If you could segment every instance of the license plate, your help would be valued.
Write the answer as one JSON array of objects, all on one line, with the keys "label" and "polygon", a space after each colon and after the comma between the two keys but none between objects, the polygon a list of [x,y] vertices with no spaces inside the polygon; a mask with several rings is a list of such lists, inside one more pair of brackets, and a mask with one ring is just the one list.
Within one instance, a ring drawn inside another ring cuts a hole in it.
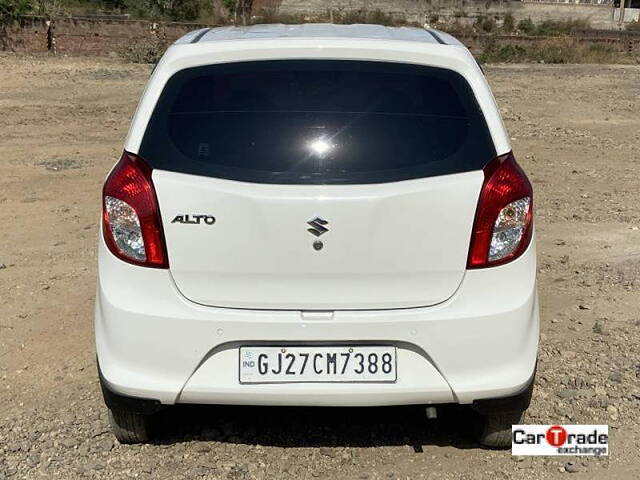
[{"label": "license plate", "polygon": [[288,383],[311,382],[394,382],[396,378],[396,347],[384,346],[305,347],[293,346],[271,347],[247,346],[240,348],[240,383]]}]

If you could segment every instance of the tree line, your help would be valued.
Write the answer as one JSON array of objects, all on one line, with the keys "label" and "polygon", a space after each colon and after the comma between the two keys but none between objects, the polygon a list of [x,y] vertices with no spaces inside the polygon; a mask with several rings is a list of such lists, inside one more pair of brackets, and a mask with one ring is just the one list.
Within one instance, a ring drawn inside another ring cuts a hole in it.
[{"label": "tree line", "polygon": [[29,15],[40,15],[50,17],[95,14],[127,14],[135,18],[141,18],[174,21],[203,21],[217,23],[224,22],[245,23],[249,20],[253,7],[253,0],[0,0],[0,25],[6,25],[16,21],[22,16]]}]

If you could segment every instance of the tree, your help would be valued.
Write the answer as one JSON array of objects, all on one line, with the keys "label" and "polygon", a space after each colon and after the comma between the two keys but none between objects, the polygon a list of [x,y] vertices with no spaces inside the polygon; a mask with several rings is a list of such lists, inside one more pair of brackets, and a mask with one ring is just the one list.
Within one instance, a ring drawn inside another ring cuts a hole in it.
[{"label": "tree", "polygon": [[212,0],[212,13],[214,22],[223,22],[229,17],[229,12],[225,4],[225,0]]},{"label": "tree", "polygon": [[123,0],[126,11],[132,12],[135,16],[143,17],[158,18],[181,21],[183,20],[192,21],[198,19],[206,6],[206,0]]},{"label": "tree", "polygon": [[29,14],[33,11],[33,5],[31,0],[0,0],[0,26],[6,26],[15,23],[21,16]]},{"label": "tree", "polygon": [[64,13],[65,9],[62,5],[61,0],[32,0],[34,12],[38,15],[50,18],[56,17]]},{"label": "tree", "polygon": [[250,19],[253,7],[254,0],[223,0],[223,2],[228,11],[232,13],[233,19],[236,25],[240,19],[243,25],[246,25]]}]

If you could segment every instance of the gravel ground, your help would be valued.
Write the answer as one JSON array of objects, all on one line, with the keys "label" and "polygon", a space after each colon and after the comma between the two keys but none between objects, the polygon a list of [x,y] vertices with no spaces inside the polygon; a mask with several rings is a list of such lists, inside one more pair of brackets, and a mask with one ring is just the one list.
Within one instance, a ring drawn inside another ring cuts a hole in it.
[{"label": "gravel ground", "polygon": [[529,419],[531,423],[601,423],[610,425],[612,455],[608,458],[564,457],[512,457],[509,451],[484,451],[469,437],[466,410],[454,407],[442,409],[438,421],[427,421],[421,408],[318,409],[214,407],[182,407],[166,412],[158,441],[148,445],[120,445],[110,434],[97,380],[92,325],[100,187],[106,173],[118,157],[131,115],[151,67],[122,64],[112,59],[77,59],[0,55],[0,459],[0,479],[75,478],[265,479],[269,478],[454,479],[543,479],[569,476],[586,479],[640,479],[640,422],[640,319],[638,295],[640,284],[640,195],[638,185],[640,154],[640,66],[490,66],[485,68],[513,139],[514,151],[536,187],[536,212],[542,330],[538,377]]}]

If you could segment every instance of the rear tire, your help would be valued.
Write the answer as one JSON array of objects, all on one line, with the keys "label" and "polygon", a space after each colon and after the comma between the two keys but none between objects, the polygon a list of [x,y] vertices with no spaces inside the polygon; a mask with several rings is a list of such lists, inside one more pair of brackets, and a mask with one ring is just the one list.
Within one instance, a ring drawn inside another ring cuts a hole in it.
[{"label": "rear tire", "polygon": [[132,411],[120,408],[109,408],[109,419],[112,432],[119,442],[125,444],[142,443],[147,442],[152,439],[153,429],[153,416],[133,412]]},{"label": "rear tire", "polygon": [[490,448],[509,448],[512,444],[512,425],[523,424],[525,420],[525,410],[521,411],[507,412],[484,415],[477,415],[477,438],[479,443],[484,446]]}]

